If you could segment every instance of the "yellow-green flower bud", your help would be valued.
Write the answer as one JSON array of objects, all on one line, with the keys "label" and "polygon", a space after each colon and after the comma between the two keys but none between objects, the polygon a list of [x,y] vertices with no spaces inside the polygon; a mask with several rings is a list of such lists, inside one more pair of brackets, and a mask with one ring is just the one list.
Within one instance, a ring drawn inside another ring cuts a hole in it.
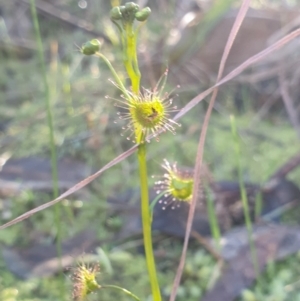
[{"label": "yellow-green flower bud", "polygon": [[80,49],[83,54],[88,55],[92,55],[99,51],[100,49],[101,44],[99,40],[95,39],[94,39],[90,41],[89,41],[82,45],[81,49]]},{"label": "yellow-green flower bud", "polygon": [[113,7],[110,12],[110,18],[115,21],[120,20],[122,17],[122,13],[120,9],[120,7],[116,6],[117,7]]},{"label": "yellow-green flower bud", "polygon": [[140,11],[136,12],[135,15],[136,20],[142,22],[146,20],[149,16],[151,12],[151,9],[148,7],[146,7]]}]

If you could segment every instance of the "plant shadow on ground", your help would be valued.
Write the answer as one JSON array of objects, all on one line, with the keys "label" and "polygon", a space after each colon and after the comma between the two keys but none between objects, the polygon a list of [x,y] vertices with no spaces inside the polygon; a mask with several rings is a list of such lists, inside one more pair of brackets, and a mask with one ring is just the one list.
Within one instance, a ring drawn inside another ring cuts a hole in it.
[{"label": "plant shadow on ground", "polygon": [[[105,95],[113,95],[117,99],[120,93],[107,80],[110,76],[106,67],[95,58],[85,59],[76,49],[74,42],[80,44],[88,39],[81,32],[70,34],[59,28],[51,20],[41,19],[44,46],[47,51],[47,68],[54,118],[56,143],[59,158],[69,156],[84,162],[89,166],[99,168],[130,147],[132,143],[120,136],[120,125],[113,122],[117,117],[113,99],[105,99]],[[264,120],[258,118],[251,94],[244,94],[243,101],[248,108],[243,112],[234,106],[235,92],[223,89],[226,97],[218,101],[224,113],[214,112],[210,124],[206,146],[205,161],[216,180],[237,180],[236,160],[233,155],[234,143],[230,128],[229,114],[235,114],[241,139],[243,173],[245,181],[263,183],[281,164],[298,151],[296,133],[291,127],[283,110],[270,113]],[[0,67],[0,85],[3,100],[0,105],[0,152],[16,157],[38,156],[49,157],[48,129],[44,104],[37,59],[35,53],[25,60],[12,53],[3,52]],[[90,186],[88,197],[76,196],[68,202],[63,202],[63,214],[68,217],[62,221],[63,238],[66,239],[88,228],[95,230],[98,238],[104,240],[109,238],[104,226],[107,222],[107,199],[116,192],[121,193],[138,186],[137,167],[133,159],[129,158],[110,170]],[[115,283],[132,291],[145,300],[150,294],[143,253],[139,251],[142,244],[139,240],[132,245],[109,242],[98,247],[96,257],[101,263],[100,283]],[[183,166],[192,166],[196,153],[199,125],[205,113],[206,104],[204,102],[183,118],[181,127],[176,136],[164,133],[159,142],[151,142],[148,159],[151,163],[150,174],[162,174],[160,165],[167,154],[169,162],[176,161]],[[279,263],[270,263],[260,282],[251,289],[244,291],[241,301],[262,300],[273,301],[278,300],[300,300],[298,292],[300,276],[299,264],[300,256],[296,254]],[[18,279],[10,273],[2,258],[0,262],[0,299],[4,301],[30,300],[51,301],[62,297],[59,291],[61,279],[54,277],[29,279],[25,281]],[[213,280],[218,271],[218,266],[214,259],[196,243],[191,244],[177,300],[200,300],[206,290],[213,285]],[[51,244],[56,236],[52,210],[48,209],[22,223],[1,231],[0,245],[25,247],[39,240]],[[165,237],[156,248],[159,278],[164,297],[169,295],[182,244],[180,240]],[[52,198],[48,195],[24,190],[19,196],[0,200],[0,224]],[[96,295],[90,296],[90,300],[109,299],[128,300],[114,292],[103,290]],[[106,45],[104,52],[109,53],[113,62],[121,56],[112,46]],[[175,99],[180,107],[191,99],[179,94]],[[71,285],[66,271],[66,301],[70,295],[69,289]],[[297,183],[300,175],[297,170],[289,176]],[[146,35],[154,40],[158,33],[145,30]],[[103,16],[101,26],[108,25],[107,17]],[[150,28],[157,30],[157,24],[150,24]],[[106,27],[107,34],[111,35],[111,27]]]}]

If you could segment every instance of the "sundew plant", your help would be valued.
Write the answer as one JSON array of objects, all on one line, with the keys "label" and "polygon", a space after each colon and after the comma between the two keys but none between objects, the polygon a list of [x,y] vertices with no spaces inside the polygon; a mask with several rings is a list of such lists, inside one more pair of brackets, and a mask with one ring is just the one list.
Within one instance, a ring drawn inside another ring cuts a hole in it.
[{"label": "sundew plant", "polygon": [[[141,8],[136,3],[129,2],[122,5],[116,0],[110,12],[110,18],[116,27],[120,38],[122,49],[122,57],[129,84],[123,82],[124,77],[118,74],[109,60],[103,53],[100,41],[96,39],[87,42],[79,48],[82,55],[94,56],[105,62],[113,76],[111,83],[120,91],[118,97],[105,96],[107,100],[115,107],[117,119],[121,121],[120,135],[136,144],[124,153],[118,156],[95,173],[75,185],[58,197],[55,146],[49,101],[47,105],[47,112],[49,123],[49,131],[51,135],[54,199],[35,208],[0,226],[0,230],[20,222],[36,213],[53,206],[90,183],[105,171],[123,160],[136,151],[139,165],[139,173],[141,197],[141,216],[143,232],[143,242],[151,290],[152,300],[157,301],[162,300],[160,287],[158,281],[154,256],[151,229],[153,205],[157,202],[162,203],[162,210],[171,208],[175,210],[183,204],[189,203],[189,211],[186,227],[183,249],[170,297],[170,301],[175,300],[183,269],[197,201],[202,189],[206,189],[205,183],[200,183],[200,176],[203,160],[204,147],[209,121],[220,86],[230,81],[250,66],[262,60],[300,35],[300,28],[296,29],[263,50],[249,58],[239,66],[223,77],[224,68],[227,58],[236,36],[249,8],[250,0],[243,0],[229,36],[221,59],[216,84],[198,95],[184,106],[172,120],[172,113],[178,110],[170,94],[164,91],[167,69],[154,88],[141,87],[141,76],[137,53],[138,34],[152,13],[149,7]],[[184,169],[178,168],[176,164],[169,163],[166,159],[163,164],[164,174],[156,180],[155,185],[158,196],[150,205],[148,183],[149,176],[147,170],[147,146],[151,139],[158,140],[163,138],[163,132],[169,131],[174,134],[179,126],[178,120],[210,94],[212,95],[202,126],[195,163],[195,170]],[[106,288],[115,289],[136,300],[140,299],[126,289],[111,285],[98,284],[97,276],[101,270],[98,265],[79,264],[72,273],[73,291],[72,297],[74,301],[83,301],[88,300],[89,296]],[[220,234],[212,202],[208,204],[208,213],[211,224],[213,238],[219,238]],[[37,40],[41,68],[44,74],[45,90],[45,99],[50,99],[47,84],[46,70],[43,66],[43,50],[40,35]],[[34,0],[30,0],[36,32],[39,32]],[[237,145],[236,155],[238,162],[240,154],[234,120],[232,120],[232,131]],[[60,229],[57,230],[58,258],[61,254]],[[241,166],[238,163],[240,187],[243,193]],[[243,206],[245,210],[245,217],[247,212],[247,198],[243,197]],[[246,222],[250,238],[251,226],[251,219]],[[59,227],[60,215],[58,211],[56,218]],[[256,255],[254,251],[252,252],[254,264]]]},{"label": "sundew plant", "polygon": [[[97,40],[93,40],[86,43],[81,47],[81,52],[86,55],[93,55],[104,60],[114,76],[114,81],[111,82],[121,91],[120,99],[115,99],[115,106],[123,110],[117,113],[120,119],[127,123],[122,128],[122,135],[126,135],[128,139],[139,145],[137,154],[139,165],[139,172],[141,192],[141,210],[144,244],[147,266],[152,292],[153,300],[157,301],[161,301],[161,295],[157,277],[155,262],[153,253],[151,229],[151,213],[149,205],[147,164],[146,159],[146,152],[147,144],[153,136],[157,139],[160,134],[165,131],[169,131],[175,135],[176,127],[180,125],[171,119],[170,113],[176,110],[176,106],[173,106],[173,101],[168,93],[163,94],[164,82],[167,74],[164,74],[161,80],[153,90],[140,87],[141,74],[139,68],[137,56],[137,40],[139,31],[151,12],[150,8],[146,7],[141,10],[138,5],[132,2],[129,2],[121,6],[115,6],[111,9],[110,18],[117,28],[120,36],[123,55],[123,63],[131,84],[130,88],[125,86],[110,62],[101,51],[101,43]],[[170,186],[180,186],[180,177],[170,181],[168,187],[161,187],[166,193],[175,194],[176,198],[184,199],[188,201],[192,190],[192,185],[188,182],[188,189],[182,188],[170,190]],[[170,167],[169,174],[174,178],[175,172]],[[106,99],[111,99],[107,95]],[[176,184],[172,183],[176,180]]]}]

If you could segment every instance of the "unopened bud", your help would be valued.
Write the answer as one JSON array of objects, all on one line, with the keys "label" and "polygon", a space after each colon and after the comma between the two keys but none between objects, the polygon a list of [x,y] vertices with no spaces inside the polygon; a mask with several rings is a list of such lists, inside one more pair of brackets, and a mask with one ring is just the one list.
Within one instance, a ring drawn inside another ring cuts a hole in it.
[{"label": "unopened bud", "polygon": [[143,22],[143,21],[147,20],[147,19],[149,16],[151,12],[151,9],[148,7],[146,7],[140,11],[136,12],[135,15],[136,20],[139,21]]},{"label": "unopened bud", "polygon": [[119,7],[122,14],[123,14],[127,11],[126,10],[125,6],[121,6]]},{"label": "unopened bud", "polygon": [[133,13],[133,14],[137,12],[139,9],[139,5],[133,2],[127,2],[125,5],[125,9],[127,13]]},{"label": "unopened bud", "polygon": [[99,40],[95,39],[89,41],[82,45],[81,50],[82,53],[86,55],[92,55],[99,51],[100,49],[101,44]]},{"label": "unopened bud", "polygon": [[122,18],[122,14],[120,8],[121,7],[115,6],[117,7],[113,7],[110,12],[110,18],[115,21],[120,20]]}]

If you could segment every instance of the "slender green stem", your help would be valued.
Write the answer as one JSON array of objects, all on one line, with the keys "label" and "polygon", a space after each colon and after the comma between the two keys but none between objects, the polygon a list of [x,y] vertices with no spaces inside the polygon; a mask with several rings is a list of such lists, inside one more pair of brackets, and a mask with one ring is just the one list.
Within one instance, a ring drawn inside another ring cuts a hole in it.
[{"label": "slender green stem", "polygon": [[[35,4],[35,0],[30,0],[30,7],[34,25],[35,33],[36,40],[38,49],[38,55],[41,71],[42,79],[44,87],[45,102],[47,115],[47,122],[49,130],[49,134],[51,155],[52,180],[53,184],[53,196],[55,199],[58,195],[58,180],[57,161],[57,157],[55,143],[54,131],[50,92],[47,76],[47,73],[45,65],[44,52],[40,31],[38,19]],[[58,256],[60,260],[60,267],[61,265],[61,257],[62,253],[61,242],[62,240],[61,235],[61,231],[60,204],[56,204],[54,208],[55,224],[57,228],[57,234],[56,247]],[[63,299],[64,289],[63,282],[61,282],[61,299]],[[63,277],[63,273],[61,271],[61,277]]]},{"label": "slender green stem", "polygon": [[124,288],[114,285],[101,285],[99,289],[110,288],[108,289],[113,289],[121,291],[131,297],[135,300],[137,301],[141,301],[140,298],[139,298],[131,292]]},{"label": "slender green stem", "polygon": [[132,91],[136,94],[138,94],[140,86],[140,81],[141,75],[138,66],[136,48],[136,43],[137,37],[134,32],[133,29],[132,24],[126,24],[125,26],[126,38],[126,54],[125,61],[124,59],[126,69],[131,80],[132,86]]},{"label": "slender green stem", "polygon": [[231,124],[231,128],[235,144],[236,151],[236,155],[238,171],[238,176],[242,203],[245,220],[248,236],[250,247],[251,254],[255,272],[258,279],[259,277],[259,268],[256,249],[255,244],[252,237],[253,231],[252,223],[250,215],[250,211],[248,201],[245,185],[243,179],[242,172],[241,153],[239,139],[236,127],[235,119],[234,116],[230,116]]},{"label": "slender green stem", "polygon": [[[161,295],[157,277],[155,262],[153,251],[152,236],[151,226],[152,218],[152,214],[150,210],[149,201],[148,180],[146,156],[146,145],[144,142],[144,134],[139,126],[135,128],[135,135],[138,145],[139,143],[138,151],[139,171],[140,175],[141,197],[141,210],[144,244],[147,267],[149,275],[153,300],[156,301],[161,301]],[[140,88],[140,80],[141,76],[138,65],[136,50],[136,44],[137,36],[134,32],[131,24],[125,24],[126,44],[126,55],[125,66],[131,81],[133,94],[139,94]]]},{"label": "slender green stem", "polygon": [[262,194],[260,190],[256,195],[255,200],[255,219],[257,220],[261,214],[262,208]]},{"label": "slender green stem", "polygon": [[104,60],[104,61],[107,65],[112,73],[119,87],[123,93],[126,98],[129,99],[130,99],[130,97],[127,91],[127,90],[123,84],[120,78],[115,70],[108,59],[101,53],[100,52],[96,52],[95,55],[96,56]]},{"label": "slender green stem", "polygon": [[129,36],[132,29],[132,26],[128,25],[129,24],[124,24],[126,30],[122,32],[122,36],[123,54],[123,62],[126,69],[128,75],[132,83],[132,87],[133,91],[138,92],[133,89],[135,78],[135,74],[134,70],[132,66],[131,57],[131,52],[129,48],[129,44],[130,44],[128,40],[130,39],[128,36],[129,33]]},{"label": "slender green stem", "polygon": [[152,199],[150,206],[149,207],[151,215],[151,216],[153,215],[153,211],[155,206],[159,201],[162,197],[163,196],[164,196],[166,192],[164,191],[163,191],[155,197],[153,201]]},{"label": "slender green stem", "polygon": [[57,158],[55,145],[54,130],[51,103],[50,91],[48,82],[47,77],[47,73],[45,65],[44,54],[43,56],[44,51],[40,33],[39,25],[35,5],[35,0],[31,0],[31,13],[33,18],[36,38],[37,43],[38,47],[38,54],[44,88],[45,101],[47,114],[47,121],[49,129],[49,133],[51,152],[52,175],[53,181],[53,192],[56,197],[58,194],[58,181],[57,162]]},{"label": "slender green stem", "polygon": [[[146,156],[146,146],[144,142],[144,134],[140,125],[135,124],[135,133],[136,143],[139,144],[138,149],[138,157],[140,178],[141,194],[141,210],[144,244],[147,267],[149,275],[152,293],[152,297],[154,301],[161,301],[161,295],[157,277],[152,241],[151,225],[152,215],[149,204],[148,180]],[[123,59],[126,70],[131,81],[132,91],[137,96],[140,92],[140,80],[141,76],[138,65],[137,52],[136,53],[137,34],[133,29],[133,22],[128,21],[122,23],[122,29],[117,25],[121,33],[121,38],[123,49]],[[102,58],[106,63],[112,72],[125,96],[129,100],[131,98],[108,60],[100,53],[96,53],[96,55]]]},{"label": "slender green stem", "polygon": [[151,286],[153,298],[154,301],[161,301],[161,295],[157,277],[154,257],[153,250],[151,228],[151,217],[149,205],[148,182],[147,172],[146,155],[146,147],[145,143],[141,143],[138,148],[138,156],[140,177],[141,195],[141,210],[143,231],[144,243],[146,258],[147,265]]},{"label": "slender green stem", "polygon": [[217,245],[218,250],[220,250],[220,245],[221,233],[217,217],[214,204],[213,198],[208,184],[204,183],[204,188],[206,192],[207,205],[207,209],[209,220],[210,227],[212,235]]},{"label": "slender green stem", "polygon": [[134,38],[133,36],[132,42],[133,56],[132,54],[133,67],[136,74],[136,82],[137,90],[139,90],[140,84],[141,75],[138,64],[137,53],[136,49],[137,37],[137,33],[138,32],[134,33]]}]

